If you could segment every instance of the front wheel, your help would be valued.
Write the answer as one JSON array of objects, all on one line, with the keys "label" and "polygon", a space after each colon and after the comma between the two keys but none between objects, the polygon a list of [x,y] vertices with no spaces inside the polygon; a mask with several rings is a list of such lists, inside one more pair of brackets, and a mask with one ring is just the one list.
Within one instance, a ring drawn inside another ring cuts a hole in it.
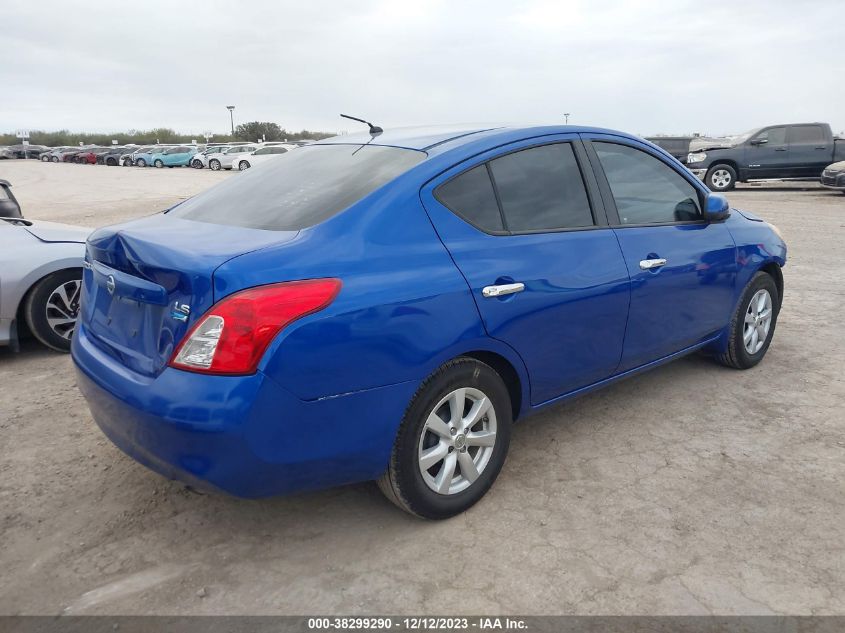
[{"label": "front wheel", "polygon": [[780,297],[774,279],[766,272],[758,272],[747,285],[730,323],[729,339],[727,352],[718,356],[718,361],[727,366],[739,369],[747,369],[755,366],[763,359],[770,345],[775,329],[780,306]]},{"label": "front wheel", "polygon": [[191,166],[196,169],[202,169],[203,165],[201,161],[197,159],[191,162]]},{"label": "front wheel", "polygon": [[219,160],[215,159],[212,159],[209,163],[209,168],[214,171],[216,171],[220,170],[222,166]]},{"label": "front wheel", "polygon": [[706,175],[705,182],[710,189],[715,192],[721,192],[734,189],[737,178],[736,170],[731,166],[726,164],[719,164],[710,168]]},{"label": "front wheel", "polygon": [[239,166],[238,167],[240,171],[244,171],[250,168],[250,164],[248,161],[244,160],[239,162]]},{"label": "front wheel", "polygon": [[146,167],[146,161],[143,159],[137,159],[135,163],[135,166],[138,167]]},{"label": "front wheel", "polygon": [[79,310],[82,270],[69,269],[56,272],[49,275],[35,284],[28,294],[24,306],[24,314],[26,322],[35,337],[44,345],[57,351],[67,352],[70,348],[71,338],[74,331]]},{"label": "front wheel", "polygon": [[52,158],[51,156],[51,161],[55,163],[56,163],[60,162],[58,156],[53,156]]},{"label": "front wheel", "polygon": [[157,159],[153,163],[156,168],[163,168],[164,165],[162,161]]},{"label": "front wheel", "polygon": [[46,155],[41,156],[40,159],[43,162],[47,162],[51,159],[50,158],[49,156],[45,154]]},{"label": "front wheel", "polygon": [[387,471],[377,482],[383,493],[401,509],[424,518],[443,519],[463,512],[480,500],[492,485],[503,466],[508,450],[511,431],[512,415],[509,393],[501,378],[490,366],[471,358],[459,358],[445,364],[422,383],[407,409],[396,438]]}]

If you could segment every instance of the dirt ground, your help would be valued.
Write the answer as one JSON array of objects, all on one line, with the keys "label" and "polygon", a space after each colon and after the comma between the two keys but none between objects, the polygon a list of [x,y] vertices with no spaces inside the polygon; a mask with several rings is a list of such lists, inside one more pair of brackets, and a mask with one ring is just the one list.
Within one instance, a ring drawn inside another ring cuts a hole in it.
[{"label": "dirt ground", "polygon": [[[28,342],[18,354],[0,348],[0,614],[290,614],[315,613],[470,614],[844,614],[845,602],[845,340],[841,326],[845,288],[845,196],[810,185],[745,186],[729,195],[732,205],[753,211],[782,228],[790,248],[784,305],[772,347],[762,365],[745,372],[725,369],[700,356],[690,357],[538,415],[515,428],[509,460],[492,491],[468,513],[445,522],[423,522],[397,511],[370,483],[293,497],[251,501],[195,493],[153,474],[118,451],[96,428],[74,383],[71,360]],[[0,176],[11,181],[27,217],[96,226],[152,213],[231,175],[184,169],[135,169],[2,161]]]}]

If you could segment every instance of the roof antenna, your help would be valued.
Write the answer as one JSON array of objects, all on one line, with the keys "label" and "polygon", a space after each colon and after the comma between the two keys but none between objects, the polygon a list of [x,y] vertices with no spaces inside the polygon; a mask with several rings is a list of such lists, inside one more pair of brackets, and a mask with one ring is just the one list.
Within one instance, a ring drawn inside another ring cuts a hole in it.
[{"label": "roof antenna", "polygon": [[340,114],[341,117],[364,123],[369,126],[369,133],[372,135],[382,134],[383,130],[381,127],[373,125],[373,124],[363,119],[348,115],[344,114]]}]

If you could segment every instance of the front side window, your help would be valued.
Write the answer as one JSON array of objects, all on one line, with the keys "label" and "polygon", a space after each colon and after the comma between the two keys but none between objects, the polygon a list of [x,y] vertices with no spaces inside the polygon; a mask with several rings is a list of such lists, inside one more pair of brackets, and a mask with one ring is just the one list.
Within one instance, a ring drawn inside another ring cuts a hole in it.
[{"label": "front side window", "polygon": [[645,152],[625,145],[602,142],[593,142],[593,146],[599,158],[615,202],[621,224],[626,225],[669,223],[701,220],[701,213],[698,191],[694,186],[664,162]]},{"label": "front side window", "polygon": [[299,230],[315,225],[342,211],[424,160],[426,154],[420,151],[373,145],[315,145],[286,154],[240,174],[238,178],[231,178],[189,199],[167,213],[184,219],[269,230]]},{"label": "front side window", "polygon": [[782,127],[768,129],[761,132],[753,139],[755,140],[764,142],[769,145],[782,145],[786,144],[787,128]]},{"label": "front side window", "polygon": [[263,155],[270,154],[271,152],[271,148],[264,148],[254,151],[254,155]]}]

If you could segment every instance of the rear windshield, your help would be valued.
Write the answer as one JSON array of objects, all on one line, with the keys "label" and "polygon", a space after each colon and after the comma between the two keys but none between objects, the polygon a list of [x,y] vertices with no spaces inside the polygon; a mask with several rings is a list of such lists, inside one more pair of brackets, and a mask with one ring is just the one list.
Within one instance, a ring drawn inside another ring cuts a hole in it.
[{"label": "rear windshield", "polygon": [[186,219],[235,226],[272,230],[298,230],[317,224],[347,208],[376,189],[384,185],[423,160],[426,155],[420,151],[381,146],[341,145],[316,145],[296,149],[248,170],[235,174],[222,183],[184,202],[171,210],[169,214]]}]

